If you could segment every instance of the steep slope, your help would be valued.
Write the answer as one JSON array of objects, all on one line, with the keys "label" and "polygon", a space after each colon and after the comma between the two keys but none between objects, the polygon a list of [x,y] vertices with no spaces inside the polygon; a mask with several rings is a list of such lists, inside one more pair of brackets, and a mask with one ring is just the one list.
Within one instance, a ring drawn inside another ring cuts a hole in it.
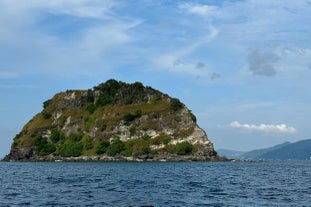
[{"label": "steep slope", "polygon": [[280,160],[310,160],[311,158],[311,140],[304,140],[293,143],[292,143],[279,148],[262,154],[256,157],[258,159]]},{"label": "steep slope", "polygon": [[288,142],[284,142],[284,143],[273,146],[273,147],[261,149],[253,150],[245,153],[239,156],[246,159],[261,159],[261,156],[266,153],[279,149],[292,143]]},{"label": "steep slope", "polygon": [[196,118],[186,106],[178,100],[150,87],[145,87],[139,82],[130,84],[114,80],[109,80],[89,90],[70,90],[56,94],[52,99],[45,101],[43,110],[32,118],[15,138],[9,155],[5,157],[4,161],[33,160],[135,160],[220,160],[206,134],[196,123]]},{"label": "steep slope", "polygon": [[293,143],[287,142],[268,148],[253,150],[245,153],[232,151],[228,150],[218,150],[219,154],[226,157],[234,159],[240,159],[245,160],[249,159],[258,160],[310,160],[311,158],[311,141],[310,139],[308,140],[303,140]]}]

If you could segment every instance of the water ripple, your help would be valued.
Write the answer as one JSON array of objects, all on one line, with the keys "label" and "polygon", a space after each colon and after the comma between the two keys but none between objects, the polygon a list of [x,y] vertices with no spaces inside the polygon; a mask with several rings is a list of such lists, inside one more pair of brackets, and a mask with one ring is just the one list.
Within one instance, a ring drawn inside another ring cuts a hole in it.
[{"label": "water ripple", "polygon": [[134,163],[0,163],[0,179],[1,183],[0,192],[0,206],[134,206],[310,206],[311,194],[311,162],[278,162],[256,163]]}]

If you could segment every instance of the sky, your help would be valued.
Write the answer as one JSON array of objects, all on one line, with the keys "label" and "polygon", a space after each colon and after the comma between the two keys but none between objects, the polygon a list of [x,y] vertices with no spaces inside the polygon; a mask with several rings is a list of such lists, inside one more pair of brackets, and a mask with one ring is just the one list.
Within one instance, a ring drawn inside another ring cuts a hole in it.
[{"label": "sky", "polygon": [[199,126],[204,129],[217,150],[221,148],[244,151],[272,146],[287,141],[293,142],[304,139],[310,139],[311,99],[310,87],[311,69],[311,0],[195,0],[189,1],[167,0],[158,1],[146,0],[131,1],[111,0],[55,0],[51,1],[33,0],[22,1],[16,0],[0,0],[0,7],[0,158],[9,153],[13,138],[34,115],[42,110],[42,103],[56,93],[70,89],[88,89],[111,78],[131,83],[137,81],[180,99],[197,117]]}]

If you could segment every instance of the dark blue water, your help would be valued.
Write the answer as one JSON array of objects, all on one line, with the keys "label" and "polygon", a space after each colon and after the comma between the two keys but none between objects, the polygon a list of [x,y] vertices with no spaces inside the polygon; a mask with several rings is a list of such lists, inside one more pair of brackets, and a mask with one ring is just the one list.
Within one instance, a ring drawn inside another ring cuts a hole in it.
[{"label": "dark blue water", "polygon": [[215,163],[193,162],[169,163],[0,163],[0,206],[311,206],[311,161],[302,162],[274,162],[252,163]]}]

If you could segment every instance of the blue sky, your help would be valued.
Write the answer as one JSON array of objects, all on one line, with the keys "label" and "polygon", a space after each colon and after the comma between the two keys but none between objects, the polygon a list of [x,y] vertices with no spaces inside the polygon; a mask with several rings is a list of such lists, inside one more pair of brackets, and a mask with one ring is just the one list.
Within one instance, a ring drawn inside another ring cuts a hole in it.
[{"label": "blue sky", "polygon": [[8,153],[13,138],[34,115],[42,110],[42,103],[58,92],[68,89],[88,89],[111,78],[128,82],[140,81],[145,85],[151,86],[181,100],[196,114],[200,126],[205,130],[217,149],[222,148],[241,150],[248,150],[270,146],[287,141],[294,141],[310,138],[311,96],[310,90],[311,66],[311,0],[266,0],[232,0],[178,1],[169,0],[157,1],[148,0],[132,1],[96,0],[56,0],[52,1],[32,0],[23,1],[13,0],[1,0],[0,5],[0,137],[1,141],[0,158]]}]

